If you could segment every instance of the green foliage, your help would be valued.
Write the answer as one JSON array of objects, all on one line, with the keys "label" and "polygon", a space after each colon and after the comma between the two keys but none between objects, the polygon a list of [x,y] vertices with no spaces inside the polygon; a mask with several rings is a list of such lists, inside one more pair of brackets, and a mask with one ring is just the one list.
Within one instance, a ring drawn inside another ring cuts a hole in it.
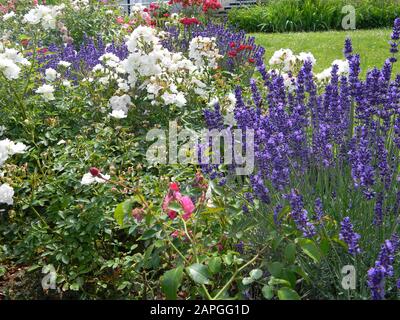
[{"label": "green foliage", "polygon": [[[374,29],[372,30],[356,30],[336,31],[322,32],[278,33],[260,33],[254,34],[257,43],[266,49],[265,60],[267,64],[274,52],[282,48],[289,48],[295,52],[312,52],[315,57],[317,62],[314,68],[315,73],[318,73],[329,67],[334,60],[343,58],[343,44],[346,38],[350,37],[352,40],[354,51],[361,55],[361,73],[364,78],[367,71],[374,66],[382,67],[382,62],[389,57],[388,45],[387,41],[390,37],[392,29]],[[395,74],[400,73],[400,65],[394,63],[393,70]]]},{"label": "green foliage", "polygon": [[182,268],[181,266],[174,269],[168,271],[164,273],[164,274],[161,281],[161,287],[166,296],[166,298],[172,300],[176,300],[177,295],[177,291],[182,281],[183,273],[183,266]]},{"label": "green foliage", "polygon": [[400,15],[400,6],[398,0],[359,0],[355,1],[343,0],[271,0],[264,4],[252,6],[244,8],[236,8],[231,10],[228,16],[230,23],[240,28],[250,32],[285,32],[339,30],[342,29],[342,19],[348,13],[342,13],[342,8],[346,5],[351,5],[355,7],[357,29],[364,29],[390,27],[396,17]]}]

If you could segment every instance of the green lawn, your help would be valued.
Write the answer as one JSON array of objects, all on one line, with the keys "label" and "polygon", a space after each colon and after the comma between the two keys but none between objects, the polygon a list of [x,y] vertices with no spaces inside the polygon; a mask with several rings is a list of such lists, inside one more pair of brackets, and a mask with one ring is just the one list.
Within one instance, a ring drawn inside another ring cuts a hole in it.
[{"label": "green lawn", "polygon": [[[319,72],[330,66],[331,62],[336,59],[343,59],[343,53],[344,40],[348,35],[353,41],[353,46],[354,52],[359,53],[361,57],[361,62],[362,74],[366,74],[366,70],[375,66],[381,67],[386,59],[390,56],[388,40],[390,40],[391,29],[377,29],[375,30],[335,31],[327,32],[297,33],[281,33],[269,34],[257,33],[252,35],[256,37],[256,42],[266,48],[266,60],[267,62],[275,51],[281,48],[289,48],[296,53],[303,51],[313,53],[317,60],[315,71]],[[395,66],[395,72],[400,74],[400,60]]]}]

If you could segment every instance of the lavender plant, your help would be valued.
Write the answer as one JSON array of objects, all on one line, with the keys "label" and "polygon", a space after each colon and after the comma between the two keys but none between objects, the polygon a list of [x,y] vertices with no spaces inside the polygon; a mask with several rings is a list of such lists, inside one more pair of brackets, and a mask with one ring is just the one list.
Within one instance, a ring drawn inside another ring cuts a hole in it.
[{"label": "lavender plant", "polygon": [[[369,70],[365,80],[360,79],[360,57],[352,52],[351,39],[346,40],[344,53],[349,65],[349,73],[339,75],[339,65],[332,66],[329,83],[322,85],[312,72],[312,61],[306,61],[297,76],[291,81],[295,89],[289,90],[280,72],[273,70],[269,71],[260,57],[256,63],[260,77],[251,79],[249,87],[235,87],[236,106],[233,111],[236,126],[244,131],[253,129],[255,136],[255,172],[243,190],[251,189],[255,198],[260,201],[250,203],[244,199],[247,215],[255,215],[257,222],[273,214],[273,219],[296,229],[295,236],[310,238],[313,243],[317,244],[330,262],[329,266],[322,261],[320,265],[329,269],[334,279],[338,277],[333,270],[339,270],[346,261],[356,265],[362,276],[356,296],[364,294],[370,288],[374,299],[385,297],[385,278],[395,279],[392,265],[396,263],[394,246],[387,240],[375,266],[367,272],[366,266],[374,265],[372,257],[377,255],[380,248],[378,243],[398,233],[398,202],[400,119],[399,107],[400,97],[400,75],[392,75],[392,66],[397,60],[396,55],[400,37],[400,19],[395,20],[390,44],[392,56],[384,62],[383,67]],[[207,124],[217,123],[224,115],[218,108],[205,112]],[[315,281],[315,290],[325,290],[317,285]],[[387,297],[396,296],[393,290]],[[343,293],[343,289],[339,287],[337,291]],[[307,211],[314,211],[314,217]],[[320,274],[314,270],[312,274]],[[238,187],[232,186],[231,191]]]}]

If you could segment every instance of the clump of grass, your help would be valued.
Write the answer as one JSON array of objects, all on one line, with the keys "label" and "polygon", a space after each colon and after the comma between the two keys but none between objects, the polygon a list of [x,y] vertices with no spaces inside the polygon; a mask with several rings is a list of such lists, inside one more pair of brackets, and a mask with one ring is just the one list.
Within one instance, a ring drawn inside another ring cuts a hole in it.
[{"label": "clump of grass", "polygon": [[354,5],[356,16],[356,25],[357,29],[368,29],[375,28],[390,27],[394,19],[400,15],[400,0],[271,0],[266,3],[244,8],[236,8],[231,10],[228,15],[228,18],[231,23],[249,32],[281,32],[337,30],[342,29],[342,20],[346,13],[342,13],[343,7],[347,5]]}]

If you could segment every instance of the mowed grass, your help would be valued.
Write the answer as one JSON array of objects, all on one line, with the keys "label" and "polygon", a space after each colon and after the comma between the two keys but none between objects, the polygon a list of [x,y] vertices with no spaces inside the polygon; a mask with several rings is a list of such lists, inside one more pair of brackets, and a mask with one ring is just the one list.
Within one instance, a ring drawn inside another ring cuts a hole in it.
[{"label": "mowed grass", "polygon": [[[361,30],[297,33],[258,33],[252,34],[256,39],[256,43],[263,46],[266,50],[266,63],[277,49],[288,48],[292,50],[296,53],[305,52],[311,52],[317,60],[317,64],[314,68],[315,72],[320,72],[331,65],[333,60],[338,59],[343,59],[343,48],[346,37],[352,38],[354,53],[360,53],[362,74],[364,77],[367,70],[376,67],[381,68],[386,59],[390,56],[390,47],[389,42],[391,33],[391,29],[377,29],[373,30]],[[394,73],[400,73],[400,61],[394,65]]]}]

